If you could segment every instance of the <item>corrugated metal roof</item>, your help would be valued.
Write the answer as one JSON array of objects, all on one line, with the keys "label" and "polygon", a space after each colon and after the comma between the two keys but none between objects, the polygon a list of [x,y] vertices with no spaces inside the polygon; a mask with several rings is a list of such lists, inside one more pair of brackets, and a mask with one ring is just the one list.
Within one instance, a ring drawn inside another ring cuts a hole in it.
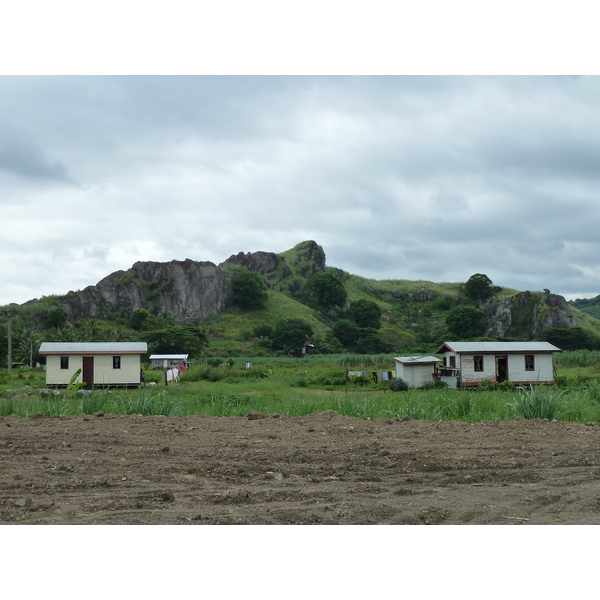
[{"label": "corrugated metal roof", "polygon": [[403,364],[415,364],[413,363],[429,364],[437,362],[441,362],[439,358],[432,356],[421,356],[419,357],[394,357],[394,360]]},{"label": "corrugated metal roof", "polygon": [[73,354],[124,353],[143,353],[147,352],[147,342],[85,342],[81,343],[71,342],[43,342],[40,348],[40,354],[58,353]]},{"label": "corrugated metal roof", "polygon": [[533,353],[546,352],[561,352],[561,350],[548,342],[539,341],[537,342],[446,342],[439,347],[436,351],[437,355],[445,351],[449,350],[456,353],[473,353],[477,352],[486,353],[500,353],[529,352]]},{"label": "corrugated metal roof", "polygon": [[157,359],[187,359],[189,355],[187,354],[154,354],[149,357],[150,360]]}]

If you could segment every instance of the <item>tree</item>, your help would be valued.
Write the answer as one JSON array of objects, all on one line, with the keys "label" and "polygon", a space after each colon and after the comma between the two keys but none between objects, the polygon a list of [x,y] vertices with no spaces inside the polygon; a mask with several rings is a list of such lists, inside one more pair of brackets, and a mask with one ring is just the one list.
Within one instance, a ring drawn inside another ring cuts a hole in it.
[{"label": "tree", "polygon": [[345,348],[350,348],[358,341],[360,333],[359,328],[353,321],[346,319],[339,319],[334,325],[332,330],[333,336],[339,340]]},{"label": "tree", "polygon": [[313,335],[313,330],[310,324],[302,319],[293,318],[280,321],[275,328],[272,335],[273,348],[282,350],[288,353],[294,349],[302,347],[308,338]]},{"label": "tree", "polygon": [[262,308],[267,300],[266,285],[262,276],[256,272],[250,271],[244,269],[239,271],[236,275],[233,282],[233,302],[243,308],[254,309]]},{"label": "tree", "polygon": [[359,331],[360,336],[358,341],[353,348],[354,351],[360,354],[371,354],[388,353],[393,350],[393,346],[385,340],[378,334],[378,330],[374,328],[360,328]]},{"label": "tree", "polygon": [[465,294],[470,298],[476,301],[482,301],[490,298],[493,294],[493,283],[486,274],[476,273],[470,277],[468,281],[465,283],[464,288]]},{"label": "tree", "polygon": [[361,328],[368,328],[379,329],[381,326],[381,311],[378,305],[374,302],[370,300],[361,299],[352,303],[348,311],[350,318]]},{"label": "tree", "polygon": [[133,311],[131,315],[129,322],[130,327],[138,331],[144,331],[152,329],[157,325],[158,319],[147,310],[142,308]]},{"label": "tree", "polygon": [[38,354],[41,343],[41,337],[32,330],[27,328],[23,328],[15,333],[13,345],[13,358],[19,362],[28,363],[30,367],[34,367],[34,363],[39,361],[39,354]]},{"label": "tree", "polygon": [[45,328],[52,328],[59,329],[64,327],[67,321],[68,316],[67,312],[63,309],[59,307],[52,307],[48,312],[46,316],[45,323]]},{"label": "tree", "polygon": [[579,327],[573,328],[547,328],[543,336],[545,340],[563,350],[567,350],[586,349],[590,350],[597,349],[599,345],[599,340],[594,336]]},{"label": "tree", "polygon": [[201,354],[203,348],[209,345],[207,335],[202,329],[191,326],[176,325],[162,330],[155,330],[144,334],[143,338],[148,344],[151,353],[177,354],[181,354],[185,353],[195,355]]},{"label": "tree", "polygon": [[485,321],[486,317],[485,313],[471,306],[459,306],[450,310],[446,317],[446,323],[450,332],[451,333],[463,338],[470,338],[483,335],[486,325]]},{"label": "tree", "polygon": [[342,307],[347,297],[346,291],[341,281],[331,273],[319,272],[312,275],[307,281],[305,285],[306,292],[310,299],[314,299],[314,303],[321,308],[325,309],[330,308]]}]

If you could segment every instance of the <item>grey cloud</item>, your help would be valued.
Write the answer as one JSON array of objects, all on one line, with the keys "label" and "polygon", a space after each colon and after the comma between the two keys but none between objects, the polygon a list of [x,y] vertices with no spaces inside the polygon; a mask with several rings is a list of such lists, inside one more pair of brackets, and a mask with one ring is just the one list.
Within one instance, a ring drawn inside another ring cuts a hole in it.
[{"label": "grey cloud", "polygon": [[[3,221],[11,235],[0,248],[9,261],[34,262],[41,253],[54,258],[43,268],[48,280],[80,282],[84,270],[87,285],[134,260],[167,260],[188,258],[221,262],[238,251],[282,251],[305,239],[314,239],[325,248],[329,264],[366,277],[458,281],[484,271],[500,286],[520,288],[545,286],[559,293],[600,290],[595,271],[599,214],[597,161],[600,124],[597,107],[600,78],[499,77],[0,77],[0,115],[7,115],[0,136],[0,201],[12,204]],[[74,181],[64,195],[62,187],[38,185]],[[41,287],[41,277],[31,278],[31,290]],[[26,204],[32,209],[27,214],[14,208]]]},{"label": "grey cloud", "polygon": [[48,155],[31,134],[19,127],[10,124],[6,124],[0,128],[0,170],[27,180],[47,180],[64,183],[72,183],[73,180],[64,164]]}]

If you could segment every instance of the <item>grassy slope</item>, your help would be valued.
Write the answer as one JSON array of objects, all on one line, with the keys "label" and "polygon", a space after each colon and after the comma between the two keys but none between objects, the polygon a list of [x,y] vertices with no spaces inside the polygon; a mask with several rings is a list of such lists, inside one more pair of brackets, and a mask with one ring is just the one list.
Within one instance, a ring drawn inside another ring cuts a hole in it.
[{"label": "grassy slope", "polygon": [[597,319],[600,319],[600,296],[596,296],[596,297],[588,299],[579,299],[569,302],[572,308],[575,308]]},{"label": "grassy slope", "polygon": [[[460,301],[466,301],[461,283],[400,280],[375,280],[351,274],[328,266],[326,270],[339,276],[342,280],[348,295],[348,302],[364,299],[375,301],[382,309],[382,327],[379,334],[399,349],[412,349],[425,352],[428,345],[436,345],[442,341],[447,331],[445,320],[448,311]],[[318,313],[288,296],[285,281],[279,282],[280,272],[276,286],[268,291],[269,299],[266,310],[254,311],[243,311],[233,308],[218,316],[208,320],[205,324],[211,335],[213,348],[216,352],[220,349],[244,354],[252,343],[252,331],[259,325],[267,324],[275,327],[280,320],[288,318],[306,319],[313,327],[316,337],[322,337],[330,328],[322,321]],[[283,265],[291,265],[294,279],[303,283],[305,279],[300,272],[305,265],[302,259],[298,260],[295,248],[280,255]],[[600,321],[572,307],[579,326],[600,337]],[[500,300],[512,297],[520,292],[510,288],[502,288],[494,297]],[[531,303],[543,302],[543,292],[531,294]],[[514,331],[510,335],[518,336],[519,323],[515,323]],[[524,321],[529,322],[531,312],[524,313]],[[429,300],[425,299],[432,293],[434,297]]]},{"label": "grassy slope", "polygon": [[268,298],[266,309],[262,310],[243,310],[235,307],[228,309],[223,313],[207,320],[203,324],[209,334],[211,341],[211,348],[216,351],[221,349],[229,353],[233,351],[238,354],[243,354],[248,351],[249,344],[257,342],[253,337],[253,330],[260,325],[269,325],[274,328],[281,320],[295,318],[302,319],[310,323],[316,336],[324,336],[329,328],[317,316],[314,310],[275,290],[267,290]]}]

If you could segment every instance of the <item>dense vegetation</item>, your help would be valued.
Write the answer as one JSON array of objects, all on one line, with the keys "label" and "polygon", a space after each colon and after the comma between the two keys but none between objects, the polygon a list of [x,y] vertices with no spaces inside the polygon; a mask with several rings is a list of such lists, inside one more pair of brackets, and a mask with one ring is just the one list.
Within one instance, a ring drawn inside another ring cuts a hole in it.
[{"label": "dense vegetation", "polygon": [[482,386],[477,390],[454,390],[429,386],[425,389],[411,390],[387,382],[375,383],[371,377],[346,378],[346,370],[379,371],[393,369],[389,355],[313,355],[301,360],[289,357],[257,357],[249,370],[244,358],[225,361],[214,358],[203,359],[183,374],[182,382],[164,387],[160,371],[146,370],[147,387],[136,390],[89,391],[75,390],[45,390],[43,371],[22,367],[11,372],[0,371],[0,416],[17,415],[29,417],[35,414],[52,415],[60,414],[69,415],[92,414],[100,411],[113,414],[172,415],[204,414],[226,416],[246,415],[251,411],[299,416],[329,410],[346,416],[390,419],[408,417],[415,419],[456,420],[475,422],[498,419],[543,418],[579,422],[600,421],[600,351],[574,351],[556,355],[556,386],[517,390],[512,385]]},{"label": "dense vegetation", "polygon": [[595,296],[597,297],[586,299],[577,299],[569,302],[571,306],[576,308],[587,314],[588,314],[597,319],[600,319],[600,296]]},{"label": "dense vegetation", "polygon": [[[491,299],[513,301],[516,291],[497,287],[485,274],[475,273],[464,283],[439,283],[397,280],[378,281],[357,276],[325,265],[325,254],[318,245],[304,243],[279,255],[278,269],[265,275],[234,266],[232,305],[219,315],[194,324],[176,322],[168,311],[157,312],[152,304],[124,316],[105,309],[102,319],[86,319],[70,322],[58,296],[47,297],[22,305],[0,306],[0,364],[7,365],[10,320],[12,343],[12,363],[31,366],[43,361],[37,353],[42,341],[147,341],[150,352],[188,353],[194,358],[218,358],[224,361],[228,359],[300,355],[302,347],[309,344],[313,354],[324,355],[346,353],[399,355],[430,354],[450,336],[456,339],[483,339],[488,317],[484,311],[485,302]],[[564,349],[600,349],[600,323],[588,315],[577,313],[579,328],[549,329],[544,338]],[[507,339],[531,339],[527,327],[537,307],[543,317],[543,293],[530,292],[522,315],[517,311]],[[161,281],[150,281],[143,286],[160,289]]]}]

